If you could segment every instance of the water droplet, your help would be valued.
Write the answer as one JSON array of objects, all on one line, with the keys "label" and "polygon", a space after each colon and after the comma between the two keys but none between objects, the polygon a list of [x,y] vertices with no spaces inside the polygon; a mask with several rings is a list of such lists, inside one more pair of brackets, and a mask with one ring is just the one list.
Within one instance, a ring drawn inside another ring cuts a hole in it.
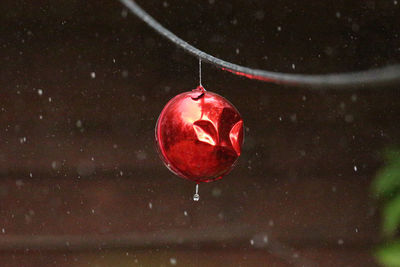
[{"label": "water droplet", "polygon": [[135,152],[136,156],[137,159],[139,160],[143,160],[147,159],[147,153],[144,151],[140,150]]},{"label": "water droplet", "polygon": [[218,197],[221,196],[222,191],[220,191],[222,190],[216,187],[212,189],[212,194],[214,197]]},{"label": "water droplet", "polygon": [[53,170],[54,168],[54,170],[58,169],[58,162],[56,161],[52,161],[51,166]]},{"label": "water droplet", "polygon": [[360,28],[360,26],[358,24],[354,23],[352,25],[352,29],[354,32],[358,32]]},{"label": "water droplet", "polygon": [[170,258],[170,264],[172,265],[176,265],[177,264],[177,260],[174,258]]},{"label": "water droplet", "polygon": [[265,16],[265,12],[262,10],[258,10],[255,14],[255,18],[258,20],[263,20]]},{"label": "water droplet", "polygon": [[121,12],[121,16],[124,18],[126,18],[128,14],[128,11],[125,9],[124,8]]},{"label": "water droplet", "polygon": [[86,160],[82,160],[78,163],[77,168],[77,173],[81,176],[89,176],[93,174],[95,170],[96,166],[95,165],[92,161]]},{"label": "water droplet", "polygon": [[350,123],[354,121],[354,116],[351,114],[346,114],[345,117],[345,121],[348,123]]},{"label": "water droplet", "polygon": [[43,90],[42,89],[38,89],[37,91],[39,96],[43,95]]},{"label": "water droplet", "polygon": [[198,193],[199,189],[199,184],[196,184],[195,191],[195,195],[194,193],[193,200],[195,201],[199,201],[200,198]]}]

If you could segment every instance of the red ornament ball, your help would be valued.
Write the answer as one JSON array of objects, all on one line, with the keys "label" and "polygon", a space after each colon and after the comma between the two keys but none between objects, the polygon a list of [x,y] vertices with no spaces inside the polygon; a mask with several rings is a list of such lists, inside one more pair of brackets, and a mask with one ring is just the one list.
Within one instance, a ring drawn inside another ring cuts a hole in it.
[{"label": "red ornament ball", "polygon": [[210,182],[221,178],[229,172],[233,167],[241,152],[241,148],[243,141],[243,121],[238,111],[228,100],[217,94],[205,90],[200,85],[197,89],[177,95],[166,104],[159,117],[156,126],[155,133],[157,145],[160,156],[165,164],[172,172],[181,177],[187,179],[197,182]]}]

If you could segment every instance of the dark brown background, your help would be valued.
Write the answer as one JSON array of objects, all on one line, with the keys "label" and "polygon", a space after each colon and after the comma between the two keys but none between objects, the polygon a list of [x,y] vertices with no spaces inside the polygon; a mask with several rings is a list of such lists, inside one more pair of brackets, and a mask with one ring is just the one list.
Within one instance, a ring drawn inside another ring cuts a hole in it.
[{"label": "dark brown background", "polygon": [[[378,206],[369,194],[369,185],[382,162],[381,153],[383,148],[400,143],[400,120],[399,86],[369,89],[331,90],[285,87],[244,79],[219,70],[207,64],[203,64],[203,83],[208,90],[221,94],[235,104],[245,120],[246,134],[243,154],[233,172],[220,181],[199,186],[201,199],[197,204],[192,201],[194,184],[175,177],[161,163],[154,148],[154,128],[157,117],[166,102],[176,94],[195,88],[198,83],[197,60],[160,37],[115,1],[42,0],[30,1],[1,0],[0,8],[0,266],[11,266],[225,266],[376,266],[370,251],[380,242]],[[248,66],[286,72],[322,73],[358,70],[400,62],[400,5],[392,1],[173,1],[162,1],[137,1],[152,15],[176,34],[199,48],[224,59]]]}]

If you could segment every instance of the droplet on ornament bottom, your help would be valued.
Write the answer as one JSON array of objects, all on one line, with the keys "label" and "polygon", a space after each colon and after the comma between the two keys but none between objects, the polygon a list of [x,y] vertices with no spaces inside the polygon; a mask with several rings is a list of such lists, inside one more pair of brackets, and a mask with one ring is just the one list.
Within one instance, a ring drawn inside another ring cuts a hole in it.
[{"label": "droplet on ornament bottom", "polygon": [[196,186],[195,190],[196,190],[194,195],[193,198],[194,201],[199,201],[200,197],[198,193],[199,184],[196,184]]},{"label": "droplet on ornament bottom", "polygon": [[[197,182],[210,182],[221,178],[231,170],[240,155],[243,141],[243,121],[238,111],[228,100],[217,94],[205,90],[199,86],[197,89],[177,95],[166,104],[158,119],[155,131],[157,146],[160,156],[168,169],[180,177]],[[194,196],[194,200],[198,200],[198,196]]]}]

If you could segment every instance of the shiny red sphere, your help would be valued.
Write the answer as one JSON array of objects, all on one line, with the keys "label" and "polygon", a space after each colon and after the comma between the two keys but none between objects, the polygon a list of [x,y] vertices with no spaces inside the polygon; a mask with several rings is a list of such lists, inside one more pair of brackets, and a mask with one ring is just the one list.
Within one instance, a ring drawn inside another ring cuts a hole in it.
[{"label": "shiny red sphere", "polygon": [[220,95],[207,91],[200,87],[190,92],[187,92],[177,95],[166,104],[159,117],[156,126],[156,140],[159,153],[166,166],[174,173],[179,176],[197,182],[210,182],[221,178],[231,170],[240,154],[243,141],[243,122],[239,113],[231,103]]}]

